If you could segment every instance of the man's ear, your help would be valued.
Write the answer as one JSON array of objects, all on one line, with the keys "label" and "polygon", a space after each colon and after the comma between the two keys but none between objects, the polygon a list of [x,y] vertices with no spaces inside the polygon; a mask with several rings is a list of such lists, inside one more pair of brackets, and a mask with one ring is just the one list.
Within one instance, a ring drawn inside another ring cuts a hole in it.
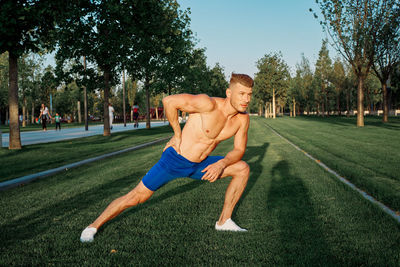
[{"label": "man's ear", "polygon": [[232,92],[230,88],[227,88],[226,91],[226,95],[229,99],[231,96]]}]

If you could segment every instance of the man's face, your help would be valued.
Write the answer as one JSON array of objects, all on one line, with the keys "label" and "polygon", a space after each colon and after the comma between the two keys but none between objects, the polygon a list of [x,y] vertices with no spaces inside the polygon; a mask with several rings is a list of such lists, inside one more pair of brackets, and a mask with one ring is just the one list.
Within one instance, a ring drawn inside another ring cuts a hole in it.
[{"label": "man's face", "polygon": [[252,93],[252,89],[251,87],[247,87],[239,83],[236,83],[232,85],[227,90],[227,95],[230,99],[230,100],[231,105],[239,112],[243,112],[242,113],[246,111],[251,99]]}]

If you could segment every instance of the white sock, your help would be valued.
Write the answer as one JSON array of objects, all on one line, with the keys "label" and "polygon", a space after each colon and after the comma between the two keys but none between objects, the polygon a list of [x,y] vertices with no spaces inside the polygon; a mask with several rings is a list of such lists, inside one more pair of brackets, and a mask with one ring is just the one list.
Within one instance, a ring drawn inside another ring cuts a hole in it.
[{"label": "white sock", "polygon": [[218,225],[218,222],[216,222],[215,227],[216,230],[221,231],[238,231],[243,232],[247,231],[247,230],[238,226],[230,217],[229,219],[227,219],[223,225]]},{"label": "white sock", "polygon": [[81,242],[92,242],[94,240],[94,236],[97,232],[97,229],[93,227],[86,227],[82,232],[80,239]]}]

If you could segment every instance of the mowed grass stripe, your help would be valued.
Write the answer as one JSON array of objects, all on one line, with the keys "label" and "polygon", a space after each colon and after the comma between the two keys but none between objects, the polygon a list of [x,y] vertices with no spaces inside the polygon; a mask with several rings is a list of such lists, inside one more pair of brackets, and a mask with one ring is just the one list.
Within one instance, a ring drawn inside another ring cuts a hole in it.
[{"label": "mowed grass stripe", "polygon": [[[273,265],[277,266],[300,265],[304,266],[317,265],[336,265],[397,266],[400,262],[400,227],[390,217],[360,197],[269,130],[259,118],[251,119],[248,147],[244,158],[251,167],[250,181],[232,217],[238,224],[249,229],[247,233],[216,232],[213,228],[221,210],[229,178],[212,183],[195,181],[186,178],[174,180],[156,192],[148,202],[126,211],[99,231],[94,242],[90,244],[80,244],[79,239],[80,232],[90,222],[115,198],[128,192],[160,157],[163,146],[159,145],[90,164],[47,179],[40,180],[23,187],[0,193],[0,236],[2,243],[0,250],[0,265],[82,265],[87,266],[110,265],[202,265]],[[214,154],[225,154],[232,148],[233,139],[220,144]]]},{"label": "mowed grass stripe", "polygon": [[[392,209],[397,211],[400,210],[400,166],[399,162],[400,154],[400,120],[394,120],[390,128],[380,124],[367,126],[361,129],[350,125],[345,124],[345,128],[336,122],[346,118],[328,118],[323,122],[319,119],[303,117],[301,118],[281,118],[277,120],[266,120],[266,123],[283,136],[306,151],[314,157],[320,160],[361,189],[365,191]],[[386,143],[383,145],[382,140],[371,137],[379,135],[381,132],[392,137],[384,139]],[[366,125],[376,123],[375,118],[366,118]],[[359,140],[369,140],[368,142],[352,141],[357,135]],[[334,138],[335,135],[349,136],[349,138]],[[331,138],[326,138],[325,132],[330,132]],[[298,131],[299,125],[306,130],[302,131]]]},{"label": "mowed grass stripe", "polygon": [[304,153],[304,155],[314,161],[320,166],[335,176],[341,181],[345,184],[359,193],[366,199],[373,203],[373,204],[377,205],[382,209],[389,215],[393,217],[399,224],[400,222],[400,215],[399,215],[388,207],[371,196],[358,188],[353,184],[330,168],[324,163],[319,160],[316,159],[305,151],[299,148],[299,147],[288,140],[271,128],[270,129],[277,135],[289,143],[298,150]]}]

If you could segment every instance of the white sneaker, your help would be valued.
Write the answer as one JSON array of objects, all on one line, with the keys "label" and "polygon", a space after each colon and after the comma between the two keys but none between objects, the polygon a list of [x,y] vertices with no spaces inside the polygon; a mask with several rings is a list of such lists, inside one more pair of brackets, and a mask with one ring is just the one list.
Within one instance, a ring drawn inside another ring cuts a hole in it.
[{"label": "white sneaker", "polygon": [[226,222],[222,225],[218,225],[218,222],[216,222],[215,227],[216,230],[221,231],[232,231],[245,232],[248,230],[243,228],[242,228],[237,225],[234,221],[230,218],[226,220]]},{"label": "white sneaker", "polygon": [[81,242],[92,242],[94,240],[94,236],[97,232],[97,229],[93,227],[86,227],[82,232],[80,239]]}]

